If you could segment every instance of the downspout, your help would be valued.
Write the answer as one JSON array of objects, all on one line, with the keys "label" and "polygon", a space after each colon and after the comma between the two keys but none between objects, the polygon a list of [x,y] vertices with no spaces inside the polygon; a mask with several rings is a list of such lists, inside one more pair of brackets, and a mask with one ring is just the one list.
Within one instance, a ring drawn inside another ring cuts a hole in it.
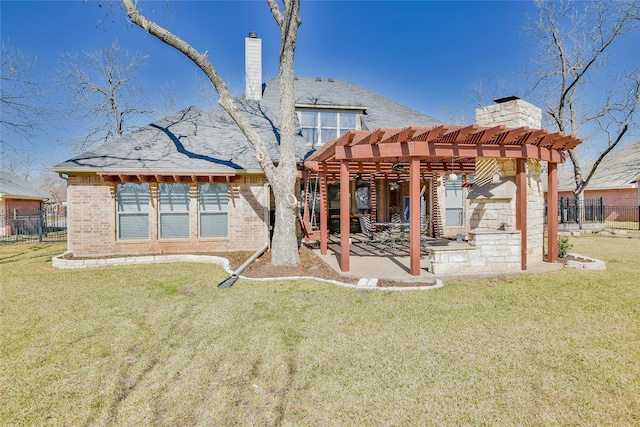
[{"label": "downspout", "polygon": [[[64,254],[72,253],[71,235],[70,230],[70,226],[69,207],[67,201],[67,205],[65,208],[66,225],[67,245],[67,249]],[[67,191],[69,187],[69,175],[62,172],[58,172],[58,177],[66,181]]]},{"label": "downspout", "polygon": [[270,187],[269,183],[265,183],[264,186],[265,201],[264,206],[264,219],[265,227],[264,242],[263,246],[259,249],[237,269],[230,274],[232,275],[217,285],[218,288],[230,288],[237,280],[240,274],[252,263],[260,256],[269,249],[270,243],[269,234],[270,236],[270,220],[269,216],[270,196]]}]

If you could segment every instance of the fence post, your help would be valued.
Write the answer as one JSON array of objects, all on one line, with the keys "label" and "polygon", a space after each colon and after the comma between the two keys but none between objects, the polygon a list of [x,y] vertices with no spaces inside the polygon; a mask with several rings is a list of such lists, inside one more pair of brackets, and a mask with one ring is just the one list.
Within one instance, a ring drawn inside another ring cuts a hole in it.
[{"label": "fence post", "polygon": [[600,201],[599,199],[600,205],[600,219],[599,217],[600,222],[604,223],[604,217],[605,219],[604,212],[604,208],[603,197],[600,197]]},{"label": "fence post", "polygon": [[19,230],[18,221],[17,216],[18,218],[18,209],[14,207],[13,212],[13,223],[12,232],[14,233],[15,237],[15,241],[18,242],[19,240]]},{"label": "fence post", "polygon": [[38,231],[39,243],[42,243],[43,239],[43,229],[44,225],[43,216],[43,211],[41,207],[39,210],[38,208],[38,214],[39,224]]}]

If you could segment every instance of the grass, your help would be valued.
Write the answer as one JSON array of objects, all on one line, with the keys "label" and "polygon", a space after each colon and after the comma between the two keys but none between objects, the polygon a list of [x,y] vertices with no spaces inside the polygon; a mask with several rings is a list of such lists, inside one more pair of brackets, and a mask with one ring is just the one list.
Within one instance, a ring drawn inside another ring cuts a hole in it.
[{"label": "grass", "polygon": [[607,271],[566,270],[542,275],[503,276],[482,281],[449,283],[439,290],[420,292],[365,292],[305,281],[263,283],[240,280],[229,290],[215,288],[226,276],[220,267],[203,264],[161,264],[68,271],[52,269],[49,258],[64,251],[62,244],[0,246],[0,279],[2,284],[0,370],[0,425],[559,425],[638,425],[640,419],[640,273],[637,263],[640,240],[597,236],[572,238],[573,252],[606,260]]}]

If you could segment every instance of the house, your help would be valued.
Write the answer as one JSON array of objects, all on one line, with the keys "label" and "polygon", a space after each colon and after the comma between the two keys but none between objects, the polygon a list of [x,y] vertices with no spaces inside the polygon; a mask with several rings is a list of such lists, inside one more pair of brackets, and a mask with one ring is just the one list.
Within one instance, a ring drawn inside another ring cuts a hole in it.
[{"label": "house", "polygon": [[[585,199],[602,198],[604,206],[617,207],[640,207],[640,193],[639,189],[640,177],[640,141],[632,145],[610,152],[598,167],[584,192]],[[559,189],[559,197],[574,198],[572,191],[575,186],[573,168],[569,165],[559,173],[558,185]]]},{"label": "house", "polygon": [[[195,251],[258,250],[268,232],[268,216],[270,212],[269,190],[252,148],[236,125],[221,107],[206,111],[191,107],[50,168],[67,179],[69,250],[79,256]],[[336,138],[349,129],[365,130],[386,126],[400,127],[415,124],[425,126],[440,125],[440,121],[344,80],[300,77],[295,80],[296,105],[300,127],[296,156],[300,163],[326,141]],[[248,75],[246,95],[238,98],[239,104],[266,145],[275,162],[279,157],[279,95],[277,78],[256,87],[255,82],[262,82],[254,43],[261,42],[257,37],[247,37],[247,70],[257,70],[258,75]]]},{"label": "house", "polygon": [[50,196],[49,201],[50,204],[54,204],[63,207],[67,205],[67,187],[58,185],[46,185],[39,188]]},{"label": "house", "polygon": [[15,220],[20,216],[30,216],[37,215],[44,201],[50,198],[48,194],[31,185],[25,181],[6,171],[0,171],[0,235],[5,236],[12,235],[16,230]]},{"label": "house", "polygon": [[[369,215],[377,221],[389,221],[399,216],[411,224],[411,275],[419,274],[420,234],[468,239],[468,246],[459,250],[429,248],[429,256],[440,274],[464,270],[489,272],[523,270],[543,260],[544,251],[543,196],[540,173],[542,160],[549,163],[551,192],[555,191],[555,167],[564,160],[563,152],[582,142],[576,138],[540,129],[541,110],[513,96],[477,110],[477,125],[462,127],[447,124],[342,79],[300,78],[295,79],[295,99],[299,128],[296,154],[300,169],[302,224],[307,237],[321,240],[321,249],[325,254],[330,226],[341,234],[343,272],[348,270],[348,234],[359,229],[359,219]],[[250,144],[224,110],[219,107],[204,112],[193,106],[50,168],[68,180],[69,251],[78,256],[248,250],[259,250],[268,239],[272,206],[269,187]],[[277,79],[262,83],[259,39],[252,34],[246,39],[246,94],[236,99],[276,163],[279,157],[279,111]],[[555,261],[557,231],[550,222],[548,251],[550,261]],[[423,231],[423,218],[431,219]]]},{"label": "house", "polygon": [[[640,141],[629,146],[615,150],[608,154],[598,167],[583,193],[584,199],[584,216],[582,224],[578,224],[577,217],[579,211],[578,204],[573,193],[575,186],[573,166],[568,164],[558,172],[558,179],[559,215],[562,230],[573,231],[584,229],[595,231],[608,227],[615,228],[636,228],[640,211]],[[583,175],[589,172],[592,165],[588,164],[583,167]]]}]

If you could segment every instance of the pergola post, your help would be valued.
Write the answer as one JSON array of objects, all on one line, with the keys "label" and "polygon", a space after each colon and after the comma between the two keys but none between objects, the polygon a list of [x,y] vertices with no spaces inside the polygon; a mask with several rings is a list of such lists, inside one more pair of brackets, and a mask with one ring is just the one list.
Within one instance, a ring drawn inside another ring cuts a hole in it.
[{"label": "pergola post", "polygon": [[302,171],[303,181],[304,194],[303,209],[303,222],[305,227],[310,231],[310,224],[311,222],[309,204],[310,200],[309,199],[309,184],[310,186],[309,179],[311,174],[311,170],[306,169]]},{"label": "pergola post", "polygon": [[556,262],[558,259],[558,191],[557,168],[557,163],[548,162],[548,182],[547,205],[547,262]]},{"label": "pergola post", "polygon": [[329,234],[328,229],[328,218],[327,195],[327,176],[326,171],[319,171],[320,181],[320,250],[322,255],[326,255],[328,250],[328,238]]},{"label": "pergola post", "polygon": [[521,231],[521,270],[525,271],[527,267],[527,204],[528,193],[527,188],[527,158],[516,159],[516,229]]},{"label": "pergola post", "polygon": [[420,276],[420,254],[421,234],[420,226],[421,214],[420,209],[421,205],[420,200],[420,159],[416,157],[412,157],[410,161],[409,177],[410,207],[410,268],[410,274],[416,276]]},{"label": "pergola post", "polygon": [[350,192],[349,169],[349,164],[348,160],[340,160],[340,229],[341,251],[341,271],[346,272],[350,270],[349,260],[350,250],[349,239],[350,241]]}]

